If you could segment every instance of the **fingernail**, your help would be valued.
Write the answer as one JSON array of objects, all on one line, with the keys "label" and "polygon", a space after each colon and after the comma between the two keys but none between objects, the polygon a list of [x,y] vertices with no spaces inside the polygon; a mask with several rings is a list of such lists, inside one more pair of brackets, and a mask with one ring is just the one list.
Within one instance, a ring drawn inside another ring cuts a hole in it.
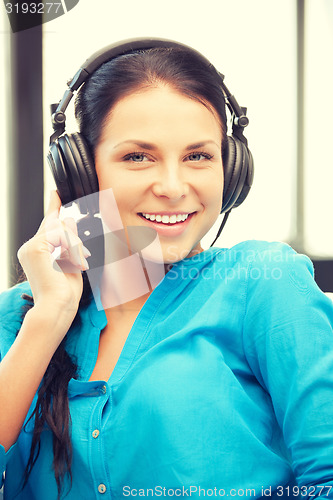
[{"label": "fingernail", "polygon": [[91,253],[88,248],[83,245],[82,248],[83,253],[84,257],[85,257],[87,258],[91,256]]}]

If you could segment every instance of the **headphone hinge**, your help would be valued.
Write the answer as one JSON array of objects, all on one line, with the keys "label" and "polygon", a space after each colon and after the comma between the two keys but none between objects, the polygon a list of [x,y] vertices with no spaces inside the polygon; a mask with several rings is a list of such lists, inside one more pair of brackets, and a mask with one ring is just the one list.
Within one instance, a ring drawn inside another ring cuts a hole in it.
[{"label": "headphone hinge", "polygon": [[68,88],[72,91],[76,91],[85,81],[88,78],[89,74],[85,69],[80,68],[76,73],[72,79],[67,82]]}]

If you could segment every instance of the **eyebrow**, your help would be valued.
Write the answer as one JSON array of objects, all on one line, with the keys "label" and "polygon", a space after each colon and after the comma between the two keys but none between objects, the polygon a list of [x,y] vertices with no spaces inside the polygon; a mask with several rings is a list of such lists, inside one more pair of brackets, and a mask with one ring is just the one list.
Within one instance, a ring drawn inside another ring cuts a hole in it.
[{"label": "eyebrow", "polygon": [[[154,144],[135,140],[127,140],[117,144],[113,149],[115,149],[124,144],[128,144],[128,143],[136,145],[144,149],[149,150],[155,150],[159,148]],[[185,149],[187,151],[204,147],[208,144],[213,144],[219,148],[220,146],[217,145],[215,141],[211,140],[206,140],[208,141],[204,141],[188,145]]]}]

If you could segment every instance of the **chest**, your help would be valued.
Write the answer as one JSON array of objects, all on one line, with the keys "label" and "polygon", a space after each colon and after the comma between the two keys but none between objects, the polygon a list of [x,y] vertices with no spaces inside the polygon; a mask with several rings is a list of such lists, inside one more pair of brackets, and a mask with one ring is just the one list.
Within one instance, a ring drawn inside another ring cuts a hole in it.
[{"label": "chest", "polygon": [[97,380],[108,380],[110,377],[117,363],[132,327],[136,318],[137,314],[133,314],[119,320],[113,321],[107,324],[105,328],[101,332],[96,363],[89,379],[90,381]]}]

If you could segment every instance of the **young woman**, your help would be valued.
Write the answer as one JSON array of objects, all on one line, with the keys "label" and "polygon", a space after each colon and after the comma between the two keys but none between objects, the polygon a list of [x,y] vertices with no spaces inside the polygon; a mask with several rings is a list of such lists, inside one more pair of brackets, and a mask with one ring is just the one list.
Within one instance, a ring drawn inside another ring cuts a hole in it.
[{"label": "young woman", "polygon": [[[317,497],[333,498],[333,304],[315,285],[311,261],[285,244],[248,240],[234,247],[202,249],[200,241],[215,222],[222,208],[228,149],[224,95],[214,68],[207,67],[192,51],[171,46],[131,51],[101,64],[85,82],[76,99],[76,116],[92,155],[100,189],[100,212],[105,226],[112,230],[119,214],[123,227],[151,228],[157,233],[161,258],[153,254],[150,261],[164,264],[166,274],[156,287],[123,302],[119,289],[134,287],[133,275],[123,270],[119,281],[115,281],[106,260],[98,286],[101,306],[97,307],[87,280],[89,253],[82,245],[72,220],[59,221],[60,200],[55,191],[37,234],[21,248],[18,255],[28,280],[0,295],[1,324],[0,339],[0,461],[4,479],[4,499],[116,499],[135,496],[186,496]],[[59,245],[63,248],[62,271],[54,264],[51,254]],[[102,193],[112,191],[119,213],[115,213]],[[110,296],[120,299],[110,306]],[[143,271],[148,274],[149,258]]]}]

